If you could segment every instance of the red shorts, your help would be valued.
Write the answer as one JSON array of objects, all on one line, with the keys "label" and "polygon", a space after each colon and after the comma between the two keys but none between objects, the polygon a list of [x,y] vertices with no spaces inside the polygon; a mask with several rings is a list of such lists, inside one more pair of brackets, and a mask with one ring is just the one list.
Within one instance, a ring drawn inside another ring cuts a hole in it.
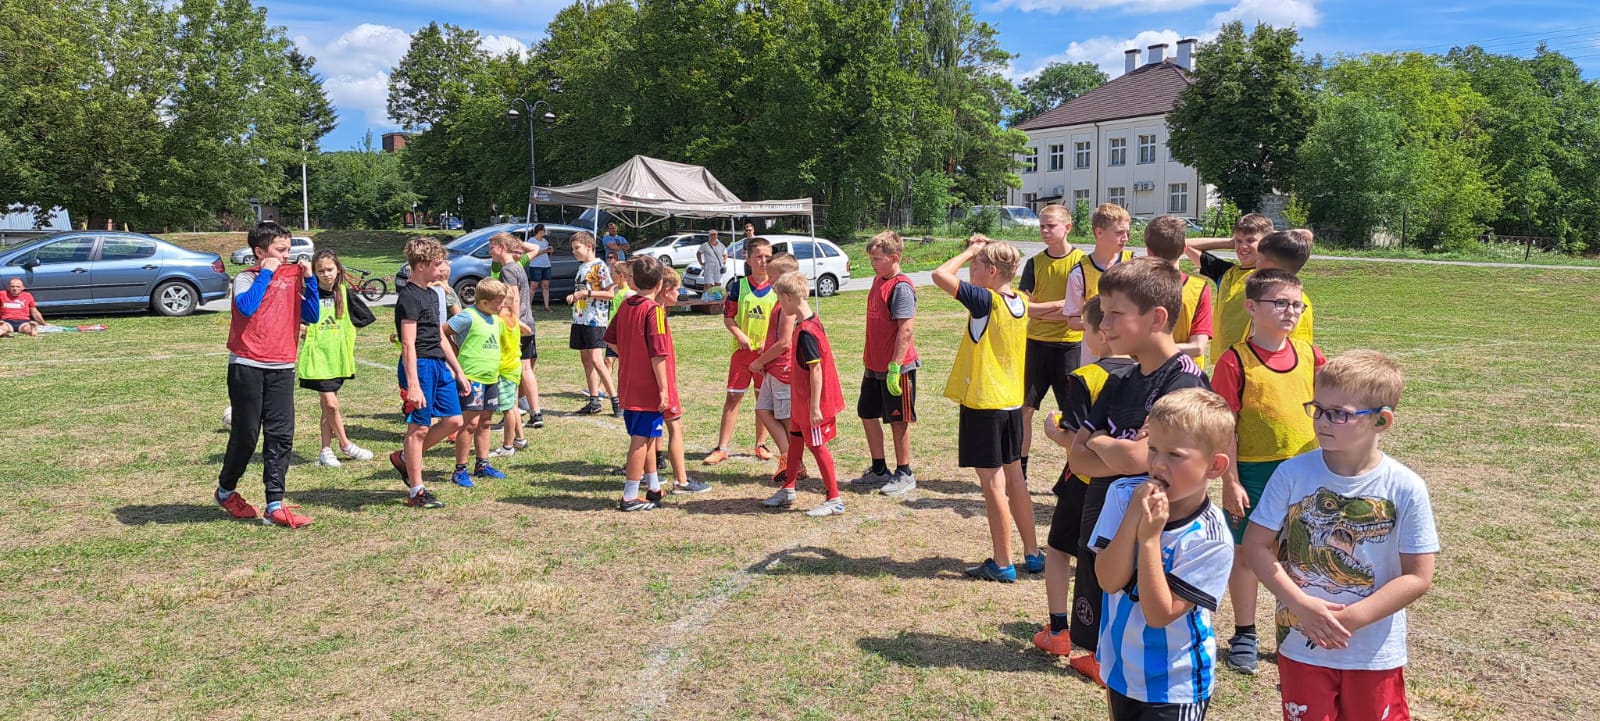
[{"label": "red shorts", "polygon": [[792,415],[791,420],[791,437],[799,439],[807,448],[818,448],[836,438],[837,432],[835,419],[828,419],[816,426],[802,427],[802,425],[807,419],[800,415]]},{"label": "red shorts", "polygon": [[752,383],[759,390],[765,375],[752,373],[748,366],[761,355],[759,351],[753,350],[737,350],[732,354],[728,373],[726,390],[731,393],[744,393]]},{"label": "red shorts", "polygon": [[1332,669],[1298,662],[1279,653],[1278,664],[1284,721],[1327,721],[1363,719],[1382,719],[1386,721],[1411,721],[1405,692],[1404,667],[1380,671]]}]

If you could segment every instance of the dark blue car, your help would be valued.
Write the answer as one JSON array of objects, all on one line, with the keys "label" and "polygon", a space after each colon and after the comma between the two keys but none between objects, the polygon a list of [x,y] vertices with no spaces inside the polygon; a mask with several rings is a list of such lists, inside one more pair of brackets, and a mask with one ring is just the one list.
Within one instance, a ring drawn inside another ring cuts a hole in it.
[{"label": "dark blue car", "polygon": [[149,310],[165,316],[187,316],[203,303],[227,297],[229,280],[219,255],[188,250],[147,235],[114,231],[72,231],[49,236],[0,250],[0,288],[15,276],[21,278],[43,312],[72,313],[94,310]]}]

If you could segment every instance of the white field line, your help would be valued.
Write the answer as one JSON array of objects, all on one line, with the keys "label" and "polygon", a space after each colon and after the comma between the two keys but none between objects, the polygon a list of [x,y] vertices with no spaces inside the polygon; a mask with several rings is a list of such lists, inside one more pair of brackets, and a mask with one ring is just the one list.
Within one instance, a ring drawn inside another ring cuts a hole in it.
[{"label": "white field line", "polygon": [[0,363],[0,368],[13,366],[23,368],[38,366],[55,366],[89,364],[144,362],[180,360],[208,357],[227,356],[228,351],[213,352],[190,354],[174,354],[143,356],[122,356],[87,358],[32,360],[9,363]]},{"label": "white field line", "polygon": [[903,509],[895,513],[847,517],[844,523],[823,521],[826,525],[787,544],[728,576],[710,594],[693,604],[686,613],[670,624],[640,673],[630,678],[628,683],[639,688],[638,701],[630,717],[641,720],[654,719],[669,715],[669,697],[672,684],[681,678],[690,658],[685,648],[700,636],[705,627],[728,603],[732,597],[755,582],[759,577],[780,565],[789,553],[799,548],[815,545],[824,537],[849,532],[864,523],[911,515],[914,511]]},{"label": "white field line", "polygon": [[1496,342],[1471,344],[1462,344],[1415,350],[1386,353],[1389,357],[1402,357],[1477,350],[1515,345],[1520,345],[1528,343],[1527,341],[1500,341]]}]

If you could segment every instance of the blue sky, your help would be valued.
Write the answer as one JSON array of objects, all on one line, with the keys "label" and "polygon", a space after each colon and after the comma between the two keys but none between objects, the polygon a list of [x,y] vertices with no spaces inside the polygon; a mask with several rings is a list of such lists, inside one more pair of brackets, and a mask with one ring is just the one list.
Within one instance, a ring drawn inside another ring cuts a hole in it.
[{"label": "blue sky", "polygon": [[[977,16],[999,28],[1001,46],[1017,55],[1009,72],[1018,79],[1053,61],[1092,61],[1114,77],[1122,71],[1124,50],[1189,37],[1209,38],[1221,23],[1234,19],[1300,28],[1305,52],[1331,55],[1404,50],[1443,52],[1453,45],[1475,43],[1495,52],[1528,56],[1540,40],[1574,58],[1589,79],[1600,77],[1600,3],[1590,0],[1473,1],[1317,0],[974,0]],[[396,128],[384,114],[388,70],[405,53],[410,33],[434,20],[478,29],[491,49],[529,48],[539,40],[549,19],[572,0],[349,0],[333,3],[298,0],[259,0],[274,24],[282,25],[301,48],[318,58],[318,68],[341,116],[340,126],[323,143],[324,149],[354,148],[369,129],[375,136]]]}]

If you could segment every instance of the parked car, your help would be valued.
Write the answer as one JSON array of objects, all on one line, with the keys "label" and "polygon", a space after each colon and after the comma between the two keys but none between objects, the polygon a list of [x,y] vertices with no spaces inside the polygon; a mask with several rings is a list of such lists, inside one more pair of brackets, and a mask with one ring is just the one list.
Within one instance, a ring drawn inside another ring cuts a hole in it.
[{"label": "parked car", "polygon": [[[289,260],[291,262],[298,262],[303,259],[309,261],[316,252],[315,243],[311,238],[302,236],[292,236]],[[236,265],[249,265],[254,266],[256,262],[254,252],[247,246],[233,251],[229,260]]]},{"label": "parked car", "polygon": [[1003,226],[1007,225],[1024,226],[1037,228],[1039,224],[1039,219],[1036,213],[1029,208],[1022,206],[974,206],[969,210],[968,217],[987,210],[996,211],[999,224]]},{"label": "parked car", "polygon": [[[831,296],[837,293],[842,284],[850,280],[849,261],[847,254],[831,241],[796,235],[762,235],[772,243],[773,253],[790,252],[799,260],[800,272],[811,281],[811,291],[820,297]],[[729,246],[727,265],[724,270],[724,281],[745,274],[744,260],[744,243],[741,239]],[[701,267],[697,264],[689,267],[683,277],[684,287],[704,291]]]},{"label": "parked car", "polygon": [[[631,255],[649,255],[657,258],[660,262],[679,268],[683,268],[698,263],[698,252],[701,246],[708,242],[708,233],[701,231],[692,231],[664,236],[641,248],[636,246]],[[725,244],[729,236],[719,231],[719,235]]]},{"label": "parked car", "polygon": [[38,239],[0,252],[0,288],[13,277],[20,277],[44,312],[71,313],[93,310],[138,310],[147,308],[166,316],[187,316],[203,303],[227,297],[230,282],[219,255],[188,250],[148,235],[110,231],[71,231]]},{"label": "parked car", "polygon": [[[445,245],[451,266],[450,284],[464,304],[474,303],[476,284],[490,275],[491,261],[488,239],[497,233],[507,232],[525,239],[530,237],[535,224],[521,223],[510,223],[481,228],[464,235]],[[563,298],[573,290],[573,281],[579,264],[571,254],[570,238],[575,233],[586,229],[568,225],[546,224],[546,239],[551,245],[552,274],[550,288],[551,299]],[[396,290],[409,283],[409,265],[402,263],[395,275]]]}]

